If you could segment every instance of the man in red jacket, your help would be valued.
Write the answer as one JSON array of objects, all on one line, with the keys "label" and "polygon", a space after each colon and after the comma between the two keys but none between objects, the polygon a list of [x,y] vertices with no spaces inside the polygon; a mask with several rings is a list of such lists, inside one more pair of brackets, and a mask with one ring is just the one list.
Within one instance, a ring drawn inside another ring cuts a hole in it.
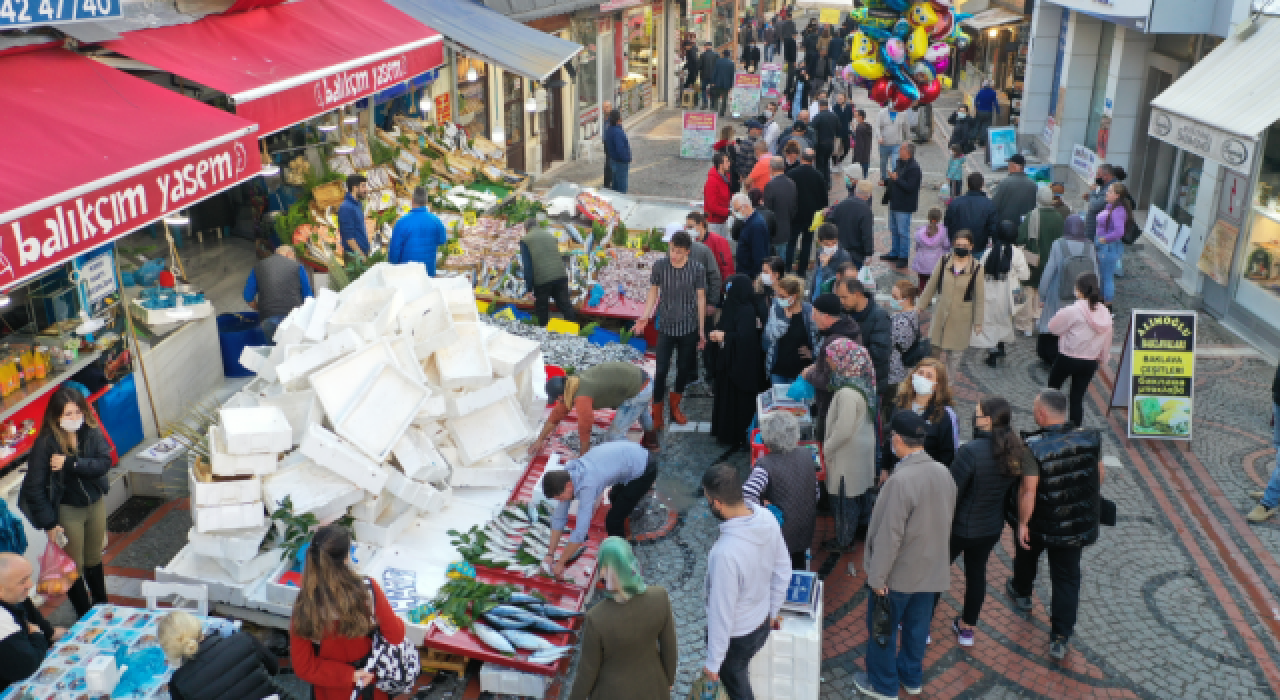
[{"label": "man in red jacket", "polygon": [[704,188],[704,208],[709,229],[714,232],[723,236],[726,232],[725,223],[729,215],[730,186],[729,181],[729,159],[722,153],[716,153],[713,158],[713,167],[709,172]]},{"label": "man in red jacket", "polygon": [[709,232],[706,217],[702,212],[693,211],[688,214],[686,221],[686,230],[692,234],[695,241],[705,244],[713,253],[722,281],[727,281],[734,273],[734,264],[733,255],[729,243],[723,236]]}]

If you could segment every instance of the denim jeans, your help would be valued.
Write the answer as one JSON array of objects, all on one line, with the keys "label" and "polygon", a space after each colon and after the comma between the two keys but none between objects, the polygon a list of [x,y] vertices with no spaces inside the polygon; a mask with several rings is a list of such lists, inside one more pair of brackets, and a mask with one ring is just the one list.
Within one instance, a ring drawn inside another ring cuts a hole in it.
[{"label": "denim jeans", "polygon": [[[900,593],[890,590],[888,594],[890,601],[891,617],[889,626],[891,631],[887,646],[883,648],[876,643],[873,633],[867,643],[866,662],[867,673],[872,686],[877,692],[894,697],[898,696],[899,683],[910,688],[923,687],[923,661],[932,613],[935,592]],[[869,603],[867,617],[868,633],[872,633],[874,605]]]},{"label": "denim jeans", "polygon": [[729,640],[729,646],[719,669],[720,680],[730,700],[755,700],[748,673],[749,663],[764,645],[770,632],[770,621],[767,615],[765,621],[756,630],[741,637],[734,637]]},{"label": "denim jeans", "polygon": [[627,431],[638,419],[645,431],[653,430],[652,416],[649,409],[653,398],[654,382],[651,378],[637,395],[626,400],[619,405],[615,412],[615,418],[605,433],[602,442],[607,442],[624,439]]},{"label": "denim jeans", "polygon": [[[1280,501],[1280,452],[1278,450],[1276,464],[1271,475],[1263,496],[1260,503],[1268,508],[1276,508]],[[1275,424],[1273,428],[1273,445],[1280,451],[1280,404],[1273,404],[1273,415]]]},{"label": "denim jeans", "polygon": [[1114,295],[1114,278],[1116,267],[1123,254],[1124,244],[1119,241],[1109,243],[1097,243],[1097,250],[1099,275],[1103,300],[1109,303],[1113,301]]},{"label": "denim jeans", "polygon": [[274,337],[279,325],[283,320],[284,316],[273,316],[260,320],[260,327],[265,337],[267,345],[275,346]]},{"label": "denim jeans", "polygon": [[901,261],[906,261],[910,255],[911,243],[911,212],[889,211],[889,225],[892,237],[890,257],[896,257]]},{"label": "denim jeans", "polygon": [[880,165],[880,176],[882,180],[888,181],[888,174],[895,171],[898,159],[899,144],[879,144]]},{"label": "denim jeans", "polygon": [[619,193],[626,193],[628,188],[629,167],[630,163],[615,160],[611,160],[610,163],[612,175],[612,185],[611,189]]}]

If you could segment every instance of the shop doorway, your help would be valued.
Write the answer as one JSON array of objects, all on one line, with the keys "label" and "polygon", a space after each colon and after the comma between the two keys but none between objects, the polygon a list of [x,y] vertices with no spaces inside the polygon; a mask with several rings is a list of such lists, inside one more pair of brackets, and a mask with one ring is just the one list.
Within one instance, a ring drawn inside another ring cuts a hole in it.
[{"label": "shop doorway", "polygon": [[[538,115],[541,121],[540,128],[542,135],[542,169],[546,170],[554,163],[564,159],[564,112],[561,100],[563,90],[559,87],[547,88],[547,107]],[[559,80],[558,76],[551,80]]]},{"label": "shop doorway", "polygon": [[[1169,195],[1177,148],[1167,142],[1148,135],[1138,140],[1138,150],[1133,157],[1133,172],[1136,179],[1133,183],[1138,209],[1147,210],[1153,205],[1168,211]],[[1156,67],[1149,67],[1139,123],[1144,129],[1150,123],[1151,111],[1150,102],[1170,86],[1174,78],[1173,74]]]},{"label": "shop doorway", "polygon": [[504,124],[507,147],[506,152],[508,167],[519,172],[526,172],[525,149],[526,145],[524,124],[525,123],[524,78],[504,71],[503,76]]}]

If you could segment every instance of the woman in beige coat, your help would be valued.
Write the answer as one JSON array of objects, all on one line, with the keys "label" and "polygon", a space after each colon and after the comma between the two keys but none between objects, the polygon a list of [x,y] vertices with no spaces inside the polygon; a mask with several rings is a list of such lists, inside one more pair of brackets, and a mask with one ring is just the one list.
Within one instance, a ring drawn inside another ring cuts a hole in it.
[{"label": "woman in beige coat", "polygon": [[831,386],[836,389],[827,415],[823,452],[827,473],[826,483],[836,524],[835,537],[822,544],[829,551],[848,551],[852,546],[857,528],[864,519],[869,520],[872,502],[868,491],[874,486],[876,449],[875,420],[876,397],[874,368],[867,350],[846,338],[837,338],[829,343],[825,353],[825,360],[831,370]]},{"label": "woman in beige coat", "polygon": [[981,334],[984,311],[985,283],[981,264],[972,257],[973,235],[967,230],[961,230],[956,235],[953,246],[953,252],[940,259],[918,302],[919,310],[928,310],[936,295],[938,301],[930,326],[930,338],[933,349],[938,351],[950,375],[956,375],[960,357],[969,344],[973,334]]}]

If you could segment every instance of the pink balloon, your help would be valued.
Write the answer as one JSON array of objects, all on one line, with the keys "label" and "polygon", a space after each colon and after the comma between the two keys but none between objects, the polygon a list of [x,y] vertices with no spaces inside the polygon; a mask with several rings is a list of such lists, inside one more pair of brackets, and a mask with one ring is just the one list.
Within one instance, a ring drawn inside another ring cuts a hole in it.
[{"label": "pink balloon", "polygon": [[949,56],[943,56],[935,60],[933,64],[937,73],[945,73],[949,66],[950,57]]}]

